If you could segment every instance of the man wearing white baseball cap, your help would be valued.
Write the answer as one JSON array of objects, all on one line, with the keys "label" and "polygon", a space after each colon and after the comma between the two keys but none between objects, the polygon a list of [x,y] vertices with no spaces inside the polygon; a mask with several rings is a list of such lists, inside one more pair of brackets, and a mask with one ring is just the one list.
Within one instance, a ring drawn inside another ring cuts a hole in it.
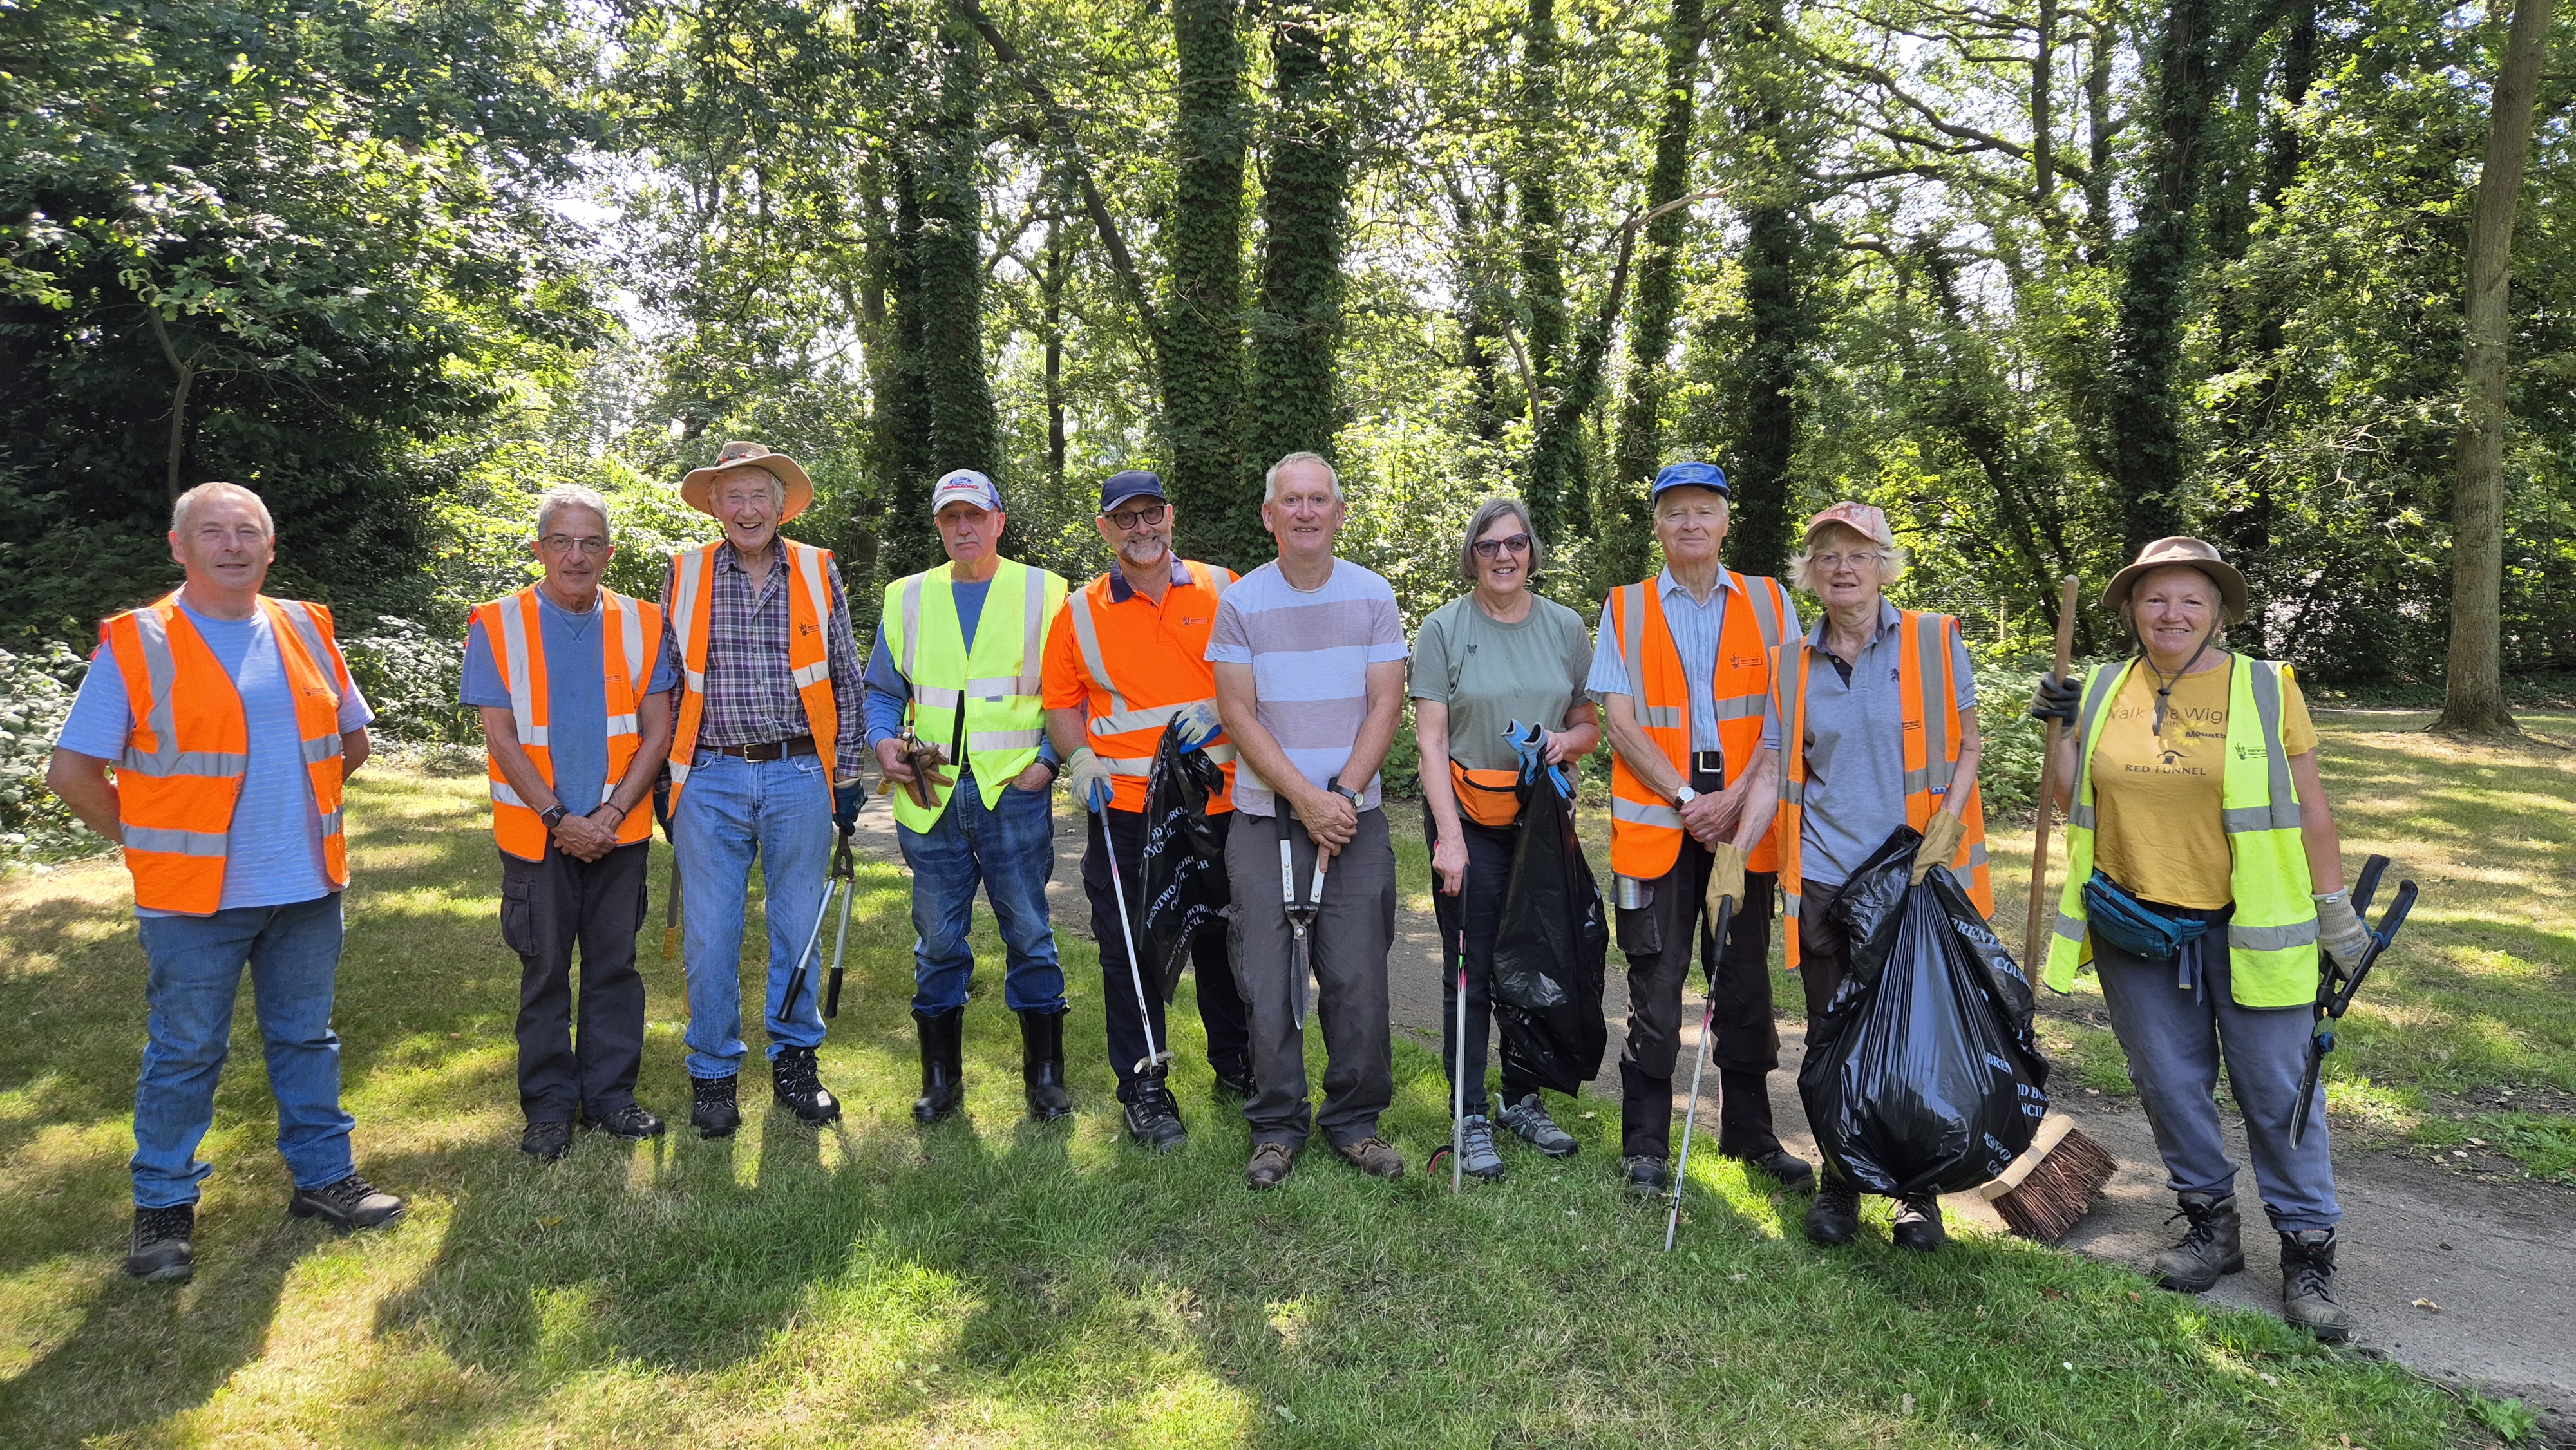
[{"label": "man wearing white baseball cap", "polygon": [[899,844],[913,873],[916,979],[914,1007],[924,1083],[913,1114],[924,1125],[952,1113],[962,1102],[962,1026],[974,960],[968,937],[975,890],[980,881],[999,925],[1006,952],[1005,1003],[1021,1019],[1025,1097],[1030,1117],[1047,1122],[1071,1113],[1062,1059],[1065,993],[1045,895],[1054,860],[1051,795],[1058,764],[1043,727],[1042,674],[1048,630],[1067,597],[1067,582],[1056,574],[1003,558],[997,550],[1007,518],[996,485],[981,472],[959,468],[939,478],[930,505],[948,563],[889,584],[867,673],[866,734],[890,783]]}]

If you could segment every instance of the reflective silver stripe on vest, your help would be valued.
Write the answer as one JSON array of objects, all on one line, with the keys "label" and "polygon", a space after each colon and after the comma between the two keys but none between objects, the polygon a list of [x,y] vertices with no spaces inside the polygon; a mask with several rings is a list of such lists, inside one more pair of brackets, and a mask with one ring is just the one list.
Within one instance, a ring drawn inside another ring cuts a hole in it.
[{"label": "reflective silver stripe on vest", "polygon": [[525,629],[526,595],[514,595],[498,603],[498,610],[502,623],[506,676],[518,741],[522,746],[547,747],[551,741],[548,726],[536,724],[534,692],[529,665],[529,644]]},{"label": "reflective silver stripe on vest", "polygon": [[1612,819],[1652,827],[1679,829],[1681,825],[1679,812],[1671,806],[1631,801],[1624,797],[1614,796],[1611,805]]},{"label": "reflective silver stripe on vest", "polygon": [[2069,810],[2069,821],[2070,827],[2092,830],[2097,828],[2097,809],[2089,802],[2079,801]]},{"label": "reflective silver stripe on vest", "polygon": [[319,816],[320,834],[326,838],[342,834],[343,824],[342,811],[335,810]]},{"label": "reflective silver stripe on vest", "polygon": [[1038,748],[1044,732],[1039,729],[968,732],[967,743],[970,753],[993,753]]},{"label": "reflective silver stripe on vest", "polygon": [[1800,780],[1789,780],[1784,777],[1780,786],[1780,799],[1782,803],[1803,808],[1803,797],[1805,782]]},{"label": "reflective silver stripe on vest", "polygon": [[1679,705],[1649,705],[1644,697],[1643,620],[1646,584],[1632,584],[1621,588],[1625,606],[1621,612],[1621,655],[1626,667],[1634,717],[1641,728],[1679,729],[1683,727],[1685,706]]},{"label": "reflective silver stripe on vest", "polygon": [[2061,912],[2056,917],[2054,935],[2079,944],[2085,941],[2087,933],[2086,921],[2080,918]]},{"label": "reflective silver stripe on vest", "polygon": [[1767,693],[1749,695],[1715,700],[1715,717],[1720,722],[1762,716],[1767,710],[1769,699]]},{"label": "reflective silver stripe on vest", "polygon": [[300,742],[302,761],[308,766],[341,757],[343,753],[341,737],[337,733]]},{"label": "reflective silver stripe on vest", "polygon": [[1793,922],[1800,916],[1801,900],[1801,893],[1782,887],[1783,904],[1783,917]]},{"label": "reflective silver stripe on vest", "polygon": [[[921,623],[920,600],[923,576],[918,574],[903,579],[900,600],[900,615],[902,622],[902,640],[898,663],[898,671],[906,681],[913,681],[916,675],[915,662]],[[935,703],[922,698],[923,692],[916,683],[915,698],[925,704]],[[953,697],[944,707],[956,708]]]},{"label": "reflective silver stripe on vest", "polygon": [[[651,678],[643,654],[641,607],[639,602],[602,588],[603,607],[610,611],[618,626],[624,655],[630,700],[640,700],[647,691]],[[615,706],[620,702],[608,701],[607,732],[611,737],[639,734],[638,718],[634,712],[616,713]]]},{"label": "reflective silver stripe on vest", "polygon": [[964,692],[968,697],[990,700],[1001,700],[1022,692],[1020,688],[1024,681],[1019,675],[995,677],[974,677],[966,680]]},{"label": "reflective silver stripe on vest", "polygon": [[325,645],[318,624],[312,616],[309,606],[301,602],[281,602],[279,609],[302,642],[309,658],[318,673],[333,688],[335,695],[339,692],[339,682],[330,664],[332,657]]},{"label": "reflective silver stripe on vest", "polygon": [[[1152,760],[1148,758],[1103,758],[1100,763],[1113,775],[1144,777],[1150,776]],[[1218,743],[1203,748],[1209,759],[1220,764],[1231,763],[1238,759],[1236,749],[1229,744]]]},{"label": "reflective silver stripe on vest", "polygon": [[506,781],[494,780],[490,782],[490,798],[497,803],[514,807],[527,808],[525,802]]},{"label": "reflective silver stripe on vest", "polygon": [[2231,922],[2228,931],[2229,946],[2234,950],[2257,951],[2279,951],[2312,944],[2319,940],[2319,921],[2313,916],[2303,922],[2271,927],[2240,926]]},{"label": "reflective silver stripe on vest", "polygon": [[961,708],[964,697],[963,692],[945,687],[920,685],[915,683],[912,690],[914,702],[917,708],[955,710]]},{"label": "reflective silver stripe on vest", "polygon": [[1103,735],[1120,734],[1146,729],[1160,730],[1183,711],[1196,704],[1213,704],[1212,700],[1199,700],[1149,707],[1091,719],[1088,725],[1094,733]]},{"label": "reflective silver stripe on vest", "polygon": [[829,675],[828,655],[826,660],[807,666],[791,669],[791,682],[797,689],[801,690],[828,679]]},{"label": "reflective silver stripe on vest", "polygon": [[670,597],[666,602],[666,610],[675,638],[681,647],[686,690],[703,696],[706,691],[706,678],[702,670],[691,667],[686,657],[695,623],[701,585],[710,550],[687,551],[674,557],[674,579]]},{"label": "reflective silver stripe on vest", "polygon": [[2227,812],[2227,831],[2267,829],[2288,830],[2302,827],[2295,786],[2281,738],[2282,703],[2278,667],[2274,662],[2247,659],[2243,661],[2251,670],[2249,681],[2260,725],[2268,772],[2268,818],[2260,824],[2238,825],[2237,817],[2252,812]]},{"label": "reflective silver stripe on vest", "polygon": [[1921,612],[1916,618],[1918,665],[1926,697],[1924,701],[1926,766],[1919,786],[1910,776],[1905,787],[1909,792],[1927,790],[1945,794],[1956,771],[1950,757],[1950,738],[1955,726],[1955,687],[1947,708],[1939,708],[1931,697],[1947,663],[1947,616]]},{"label": "reflective silver stripe on vest", "polygon": [[147,757],[135,749],[131,732],[120,765],[146,775],[212,774],[237,775],[247,772],[246,754],[235,768],[211,771],[192,771],[181,768],[182,755],[177,748],[173,699],[176,667],[170,653],[162,615],[156,610],[147,608],[133,612],[144,660],[149,707],[145,722],[157,741],[156,753]]},{"label": "reflective silver stripe on vest", "polygon": [[[2108,702],[2113,685],[2126,672],[2123,665],[2102,665],[2095,668],[2089,680],[2077,726],[2076,749],[2078,776],[2069,815],[2069,828],[2096,829],[2096,813],[2089,771],[2089,752],[2097,742],[2095,733],[2101,711]],[[2074,939],[2081,941],[2080,926],[2079,931]],[[2061,935],[2065,919],[2061,917]]]},{"label": "reflective silver stripe on vest", "polygon": [[1087,588],[1072,594],[1070,616],[1079,652],[1094,683],[1109,697],[1111,714],[1090,721],[1090,729],[1096,734],[1115,734],[1143,726],[1112,723],[1125,720],[1132,714],[1123,695],[1114,684],[1101,648]]},{"label": "reflective silver stripe on vest", "polygon": [[228,836],[224,834],[125,825],[122,829],[123,845],[128,849],[154,853],[218,859],[228,856]]},{"label": "reflective silver stripe on vest", "polygon": [[1043,650],[1046,624],[1044,572],[1022,565],[1023,572],[1021,584],[1023,594],[1024,628],[1019,678],[1014,693],[1021,696],[1039,696],[1042,690]]},{"label": "reflective silver stripe on vest", "polygon": [[1751,587],[1753,580],[1737,575],[1745,596],[1753,606],[1758,628],[1766,649],[1776,648],[1780,641],[1782,629],[1782,601],[1776,580],[1761,576],[1755,576],[1769,588],[1758,591]]},{"label": "reflective silver stripe on vest", "polygon": [[692,769],[687,761],[672,760],[666,763],[674,786],[683,785]]}]

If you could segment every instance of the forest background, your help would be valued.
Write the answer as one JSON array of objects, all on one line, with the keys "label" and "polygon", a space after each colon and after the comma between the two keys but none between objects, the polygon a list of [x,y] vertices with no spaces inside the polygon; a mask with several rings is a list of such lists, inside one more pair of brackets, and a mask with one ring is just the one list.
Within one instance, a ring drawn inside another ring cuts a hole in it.
[{"label": "forest background", "polygon": [[[2198,532],[2245,565],[2262,606],[2235,639],[2352,698],[2450,696],[2454,725],[2500,728],[2505,688],[2543,696],[2576,667],[2576,82],[2564,15],[2412,0],[2031,0],[2027,3],[1539,0],[994,0],[525,4],[512,0],[0,0],[0,855],[71,845],[37,775],[99,619],[176,582],[161,537],[176,492],[211,477],[260,490],[282,540],[271,591],[329,601],[388,728],[425,741],[473,739],[453,699],[466,608],[524,583],[531,497],[563,481],[601,488],[618,510],[617,588],[653,593],[665,549],[711,532],[670,490],[726,437],[756,438],[806,461],[820,500],[789,532],[837,551],[863,630],[887,580],[938,561],[925,498],[941,470],[976,466],[1001,481],[1015,556],[1085,579],[1107,564],[1090,522],[1101,476],[1140,465],[1167,478],[1185,553],[1246,567],[1269,555],[1256,515],[1262,465],[1297,447],[1332,456],[1353,499],[1342,551],[1393,579],[1410,623],[1452,594],[1455,530],[1485,495],[1524,494],[1552,553],[1542,587],[1581,610],[1655,566],[1643,484],[1661,461],[1715,459],[1735,481],[1734,568],[1775,572],[1804,513],[1844,496],[1884,505],[1915,561],[1898,601],[1960,613],[1996,671],[2032,668],[2063,573],[2098,584],[2146,539]],[[2473,265],[2495,283],[2488,374],[2464,363]],[[2118,650],[2109,621],[2087,614],[2083,652]]]}]

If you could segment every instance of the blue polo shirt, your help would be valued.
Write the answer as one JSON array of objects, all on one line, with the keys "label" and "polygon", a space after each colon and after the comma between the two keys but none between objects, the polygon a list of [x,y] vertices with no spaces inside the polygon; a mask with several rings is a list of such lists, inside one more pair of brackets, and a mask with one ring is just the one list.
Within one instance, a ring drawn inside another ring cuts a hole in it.
[{"label": "blue polo shirt", "polygon": [[[540,589],[537,594],[548,683],[548,749],[555,796],[570,814],[586,814],[597,808],[613,784],[606,779],[608,758],[604,689],[603,612],[597,604],[582,614],[565,611]],[[469,624],[459,699],[463,705],[508,707],[512,702],[483,628]],[[655,666],[647,693],[672,690],[671,653],[654,646]]]}]

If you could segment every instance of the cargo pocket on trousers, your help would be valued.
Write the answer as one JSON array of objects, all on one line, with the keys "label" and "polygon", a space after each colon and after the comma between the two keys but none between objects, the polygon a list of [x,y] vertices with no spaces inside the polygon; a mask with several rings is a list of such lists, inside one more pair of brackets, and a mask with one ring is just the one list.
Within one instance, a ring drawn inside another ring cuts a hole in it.
[{"label": "cargo pocket on trousers", "polygon": [[504,874],[500,919],[502,939],[508,949],[524,957],[537,955],[533,916],[533,884],[512,874]]},{"label": "cargo pocket on trousers", "polygon": [[1661,951],[1660,923],[1655,912],[1654,882],[1614,876],[1615,938],[1618,949],[1627,955],[1651,955]]}]

